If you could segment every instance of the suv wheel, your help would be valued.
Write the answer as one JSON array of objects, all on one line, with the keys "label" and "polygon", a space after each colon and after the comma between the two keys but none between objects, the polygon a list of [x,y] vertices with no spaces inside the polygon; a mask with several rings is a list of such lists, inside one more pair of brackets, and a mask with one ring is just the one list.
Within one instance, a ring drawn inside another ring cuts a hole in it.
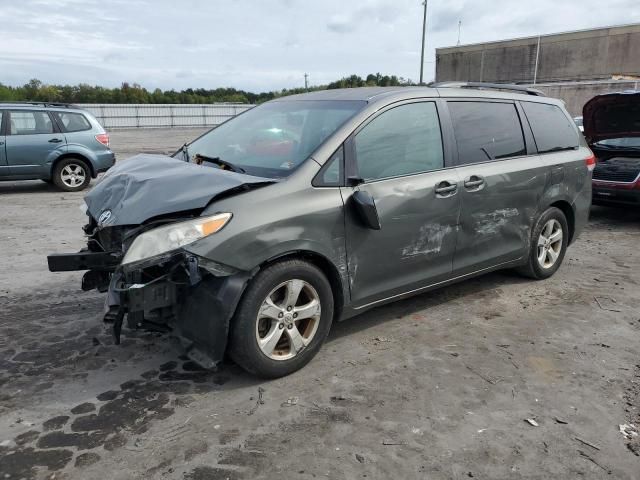
[{"label": "suv wheel", "polygon": [[231,358],[243,368],[249,372],[262,377],[275,378],[287,375],[303,367],[315,356],[329,332],[333,317],[334,306],[332,290],[325,276],[315,265],[299,260],[287,260],[270,266],[259,272],[247,288],[232,323],[229,351]]},{"label": "suv wheel", "polygon": [[69,158],[61,161],[55,167],[52,178],[53,183],[62,190],[71,192],[83,190],[89,185],[91,178],[91,173],[87,164],[82,160],[74,158]]},{"label": "suv wheel", "polygon": [[559,209],[555,207],[551,207],[544,212],[539,218],[533,230],[529,257],[527,265],[520,269],[520,272],[526,276],[536,279],[543,279],[548,278],[554,274],[560,266],[565,255],[568,241],[568,224],[564,213]]}]

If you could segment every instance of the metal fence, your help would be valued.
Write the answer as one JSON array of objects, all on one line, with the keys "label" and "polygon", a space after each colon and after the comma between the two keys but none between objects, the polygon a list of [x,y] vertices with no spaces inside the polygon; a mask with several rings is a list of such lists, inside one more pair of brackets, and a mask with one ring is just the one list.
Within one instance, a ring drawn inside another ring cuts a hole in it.
[{"label": "metal fence", "polygon": [[91,112],[106,129],[133,128],[210,127],[218,125],[228,119],[253,107],[255,105],[222,103],[220,104],[81,104],[80,106]]}]

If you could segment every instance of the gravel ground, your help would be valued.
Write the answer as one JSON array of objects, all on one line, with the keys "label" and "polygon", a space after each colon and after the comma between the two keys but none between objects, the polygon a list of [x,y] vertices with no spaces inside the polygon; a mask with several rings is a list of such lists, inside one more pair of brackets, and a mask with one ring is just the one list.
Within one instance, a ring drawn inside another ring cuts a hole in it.
[{"label": "gravel ground", "polygon": [[[590,225],[568,252],[564,265],[551,280],[532,282],[507,272],[492,274],[380,308],[334,326],[326,345],[308,367],[286,378],[268,382],[256,380],[229,363],[215,372],[203,371],[183,357],[175,340],[158,334],[125,331],[122,345],[116,346],[100,321],[102,294],[80,292],[80,273],[48,273],[45,254],[82,248],[80,194],[60,193],[42,182],[0,182],[0,478],[113,479],[367,478],[490,479],[535,478],[640,479],[640,440],[629,441],[619,432],[619,425],[633,423],[640,428],[640,255],[640,211],[594,208]],[[112,132],[112,144],[120,160],[137,151],[169,152],[200,132],[191,130]]]}]

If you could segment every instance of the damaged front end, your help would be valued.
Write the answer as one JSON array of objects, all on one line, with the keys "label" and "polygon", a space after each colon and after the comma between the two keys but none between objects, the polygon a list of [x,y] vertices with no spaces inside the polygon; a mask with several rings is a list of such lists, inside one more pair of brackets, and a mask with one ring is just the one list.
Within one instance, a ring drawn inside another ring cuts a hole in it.
[{"label": "damaged front end", "polygon": [[168,219],[141,227],[99,227],[91,216],[90,223],[83,228],[88,237],[87,248],[75,254],[55,254],[48,256],[50,271],[88,270],[82,278],[82,289],[108,292],[105,304],[104,321],[112,326],[115,343],[119,345],[122,327],[125,320],[129,329],[142,329],[176,334],[182,341],[190,358],[209,369],[222,360],[226,347],[230,321],[251,274],[192,254],[179,247],[167,251],[159,252],[149,245],[149,233],[158,236],[157,232],[163,228],[171,233],[179,230],[176,226],[206,223],[206,219]]},{"label": "damaged front end", "polygon": [[176,333],[180,337],[188,341],[187,349],[190,356],[203,366],[211,367],[222,359],[225,351],[230,320],[251,273],[237,270],[191,253],[186,248],[220,231],[231,219],[232,213],[202,214],[214,200],[271,184],[274,180],[197,165],[161,155],[138,155],[113,167],[84,199],[89,222],[83,229],[87,237],[87,247],[77,253],[48,255],[49,271],[67,271],[86,270],[82,280],[82,289],[107,292],[104,320],[112,324],[115,339],[118,344],[124,320],[129,327]]}]

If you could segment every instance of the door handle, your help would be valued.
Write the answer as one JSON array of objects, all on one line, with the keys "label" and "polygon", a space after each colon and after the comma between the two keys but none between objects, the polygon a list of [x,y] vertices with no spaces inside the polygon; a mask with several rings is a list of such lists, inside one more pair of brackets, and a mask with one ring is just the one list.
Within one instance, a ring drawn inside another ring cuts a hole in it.
[{"label": "door handle", "polygon": [[446,181],[442,181],[436,185],[435,193],[438,198],[445,198],[451,196],[455,194],[457,190],[457,183],[453,182]]},{"label": "door handle", "polygon": [[4,145],[5,142],[1,141],[0,140],[0,145]]},{"label": "door handle", "polygon": [[485,184],[485,180],[481,176],[473,175],[464,180],[464,187],[468,190],[478,190]]},{"label": "door handle", "polygon": [[64,140],[62,140],[58,138],[54,138],[47,141],[50,143],[60,143]]}]

